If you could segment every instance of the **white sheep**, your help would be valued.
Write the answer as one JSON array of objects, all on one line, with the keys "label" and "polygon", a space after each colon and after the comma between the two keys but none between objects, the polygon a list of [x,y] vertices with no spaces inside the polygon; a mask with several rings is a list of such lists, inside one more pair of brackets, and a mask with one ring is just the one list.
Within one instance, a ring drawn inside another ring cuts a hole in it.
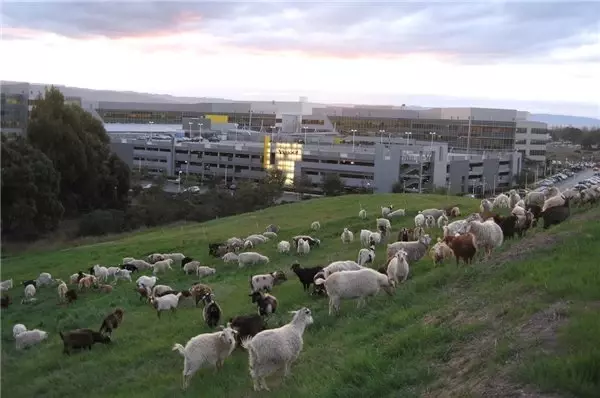
[{"label": "white sheep", "polygon": [[376,220],[377,230],[383,235],[381,236],[387,237],[390,232],[391,232],[392,228],[391,224],[389,220],[385,218],[379,218]]},{"label": "white sheep", "polygon": [[68,287],[66,283],[60,279],[56,281],[59,283],[57,287],[57,291],[60,303],[61,302],[63,302],[65,300],[66,296],[66,292],[68,291]]},{"label": "white sheep", "polygon": [[397,242],[387,245],[387,257],[390,258],[395,255],[396,252],[401,249],[407,253],[407,259],[410,263],[414,263],[418,261],[426,255],[429,246],[432,240],[428,234],[426,234],[420,238],[416,241],[402,242]]},{"label": "white sheep", "polygon": [[448,225],[449,221],[448,216],[447,218],[446,214],[444,214],[437,219],[437,224],[438,228],[442,229],[444,226]]},{"label": "white sheep", "polygon": [[381,233],[377,232],[371,232],[369,236],[369,241],[368,239],[369,245],[369,246],[374,245],[378,245],[380,244],[382,240],[382,236]]},{"label": "white sheep", "polygon": [[423,214],[424,217],[431,216],[435,219],[439,218],[442,214],[445,214],[445,210],[441,209],[436,209],[430,208],[432,209],[428,209],[418,212],[419,214]]},{"label": "white sheep", "polygon": [[393,209],[393,205],[388,205],[390,206],[382,206],[381,209],[381,213],[382,217],[386,218],[388,215]]},{"label": "white sheep", "polygon": [[360,218],[364,220],[367,218],[367,213],[365,209],[361,209],[358,214],[359,218]]},{"label": "white sheep", "polygon": [[488,213],[492,211],[493,209],[493,203],[486,199],[482,199],[481,202],[479,210],[480,210],[480,213]]},{"label": "white sheep", "polygon": [[105,267],[97,264],[93,266],[94,274],[100,283],[101,282],[106,282],[108,279],[108,269]]},{"label": "white sheep", "polygon": [[279,253],[289,253],[291,246],[289,241],[280,241],[278,244],[277,249]]},{"label": "white sheep", "polygon": [[243,249],[246,250],[252,249],[254,246],[253,242],[249,240],[245,240],[243,244]]},{"label": "white sheep", "polygon": [[393,286],[397,286],[401,282],[405,282],[408,277],[409,271],[409,265],[407,259],[408,253],[400,248],[395,254],[388,263],[387,270],[387,275],[389,279],[393,284]]},{"label": "white sheep", "polygon": [[270,231],[265,231],[267,232],[263,232],[262,235],[270,239],[275,239],[279,236],[274,232]]},{"label": "white sheep", "polygon": [[353,261],[349,260],[344,260],[340,261],[336,261],[331,263],[327,266],[323,268],[322,272],[325,279],[331,275],[331,274],[342,271],[359,270],[364,268],[357,263]]},{"label": "white sheep", "polygon": [[182,269],[185,274],[196,273],[197,271],[198,267],[202,266],[201,265],[200,261],[198,261],[194,260],[187,263],[182,267]]},{"label": "white sheep", "polygon": [[37,286],[38,287],[50,285],[54,283],[54,281],[50,273],[42,272],[44,273],[40,273],[40,274],[36,280]]},{"label": "white sheep", "polygon": [[291,321],[287,324],[281,327],[262,331],[254,336],[242,340],[242,346],[249,352],[249,367],[254,389],[256,391],[263,389],[269,391],[265,378],[283,368],[285,378],[290,375],[290,369],[293,362],[297,360],[303,347],[303,334],[306,327],[314,322],[309,308],[301,308],[300,310],[292,311],[294,315]]},{"label": "white sheep", "polygon": [[361,244],[363,247],[367,247],[371,246],[370,239],[370,237],[372,233],[372,231],[364,229],[363,228],[360,232],[360,240]]},{"label": "white sheep", "polygon": [[[129,262],[129,264],[131,264],[135,266],[139,271],[141,271],[152,268],[152,264],[143,260],[137,259],[134,260]],[[156,260],[159,261],[161,260]]]},{"label": "white sheep", "polygon": [[525,214],[525,210],[523,207],[519,206],[515,206],[511,211],[511,214],[518,216],[524,216]]},{"label": "white sheep", "polygon": [[503,232],[499,225],[492,219],[482,222],[476,220],[470,221],[466,231],[472,233],[476,239],[478,249],[484,249],[487,257],[491,256],[492,250],[502,245],[503,241]]},{"label": "white sheep", "polygon": [[357,263],[361,266],[364,266],[369,263],[373,263],[375,259],[375,246],[370,246],[370,248],[363,248],[359,250]]},{"label": "white sheep", "polygon": [[433,216],[428,215],[428,216],[425,217],[425,227],[427,228],[431,228],[435,227],[435,224],[436,222]]},{"label": "white sheep", "polygon": [[244,245],[246,246],[246,242],[250,241],[253,245],[250,247],[254,247],[260,244],[264,243],[268,241],[268,239],[266,236],[258,234],[254,234],[247,237],[246,237]]},{"label": "white sheep", "polygon": [[320,230],[321,226],[319,221],[315,221],[311,223],[311,230],[318,231],[316,230]]},{"label": "white sheep", "polygon": [[155,276],[150,277],[148,276],[140,276],[136,281],[136,285],[139,287],[143,286],[149,289],[152,289],[156,283],[159,278]]},{"label": "white sheep", "polygon": [[386,218],[391,219],[395,218],[404,217],[406,214],[405,209],[398,209],[396,210],[391,212],[387,214]]},{"label": "white sheep", "polygon": [[414,217],[415,228],[416,227],[421,227],[425,226],[425,222],[426,220],[424,215],[420,213]]},{"label": "white sheep", "polygon": [[267,274],[263,274],[255,275],[250,278],[250,287],[252,293],[260,291],[271,291],[274,286],[284,282],[287,278],[282,271],[277,271]]},{"label": "white sheep", "polygon": [[114,279],[115,281],[120,280],[125,280],[131,282],[131,275],[132,271],[125,269],[119,269],[114,275]]},{"label": "white sheep", "polygon": [[438,238],[436,243],[430,250],[430,255],[435,265],[442,263],[445,259],[455,258],[454,252],[445,242]]},{"label": "white sheep", "polygon": [[27,328],[22,324],[17,324],[13,326],[13,337],[16,338],[16,336],[23,332],[27,331]]},{"label": "white sheep", "polygon": [[229,263],[238,262],[238,256],[237,254],[232,252],[227,252],[229,253],[225,253],[221,258],[225,263]]},{"label": "white sheep", "polygon": [[449,236],[453,236],[457,234],[462,234],[466,233],[467,225],[470,220],[476,220],[483,221],[481,217],[478,213],[474,213],[463,220],[457,220],[452,222],[443,228],[443,237]]},{"label": "white sheep", "polygon": [[510,207],[513,208],[516,206],[516,205],[521,199],[520,195],[516,192],[517,191],[512,190],[510,192]]},{"label": "white sheep", "polygon": [[315,285],[325,285],[326,291],[329,298],[329,316],[339,312],[340,302],[341,299],[353,299],[358,298],[357,308],[361,308],[366,302],[367,297],[376,295],[382,287],[390,296],[393,292],[393,283],[388,276],[369,268],[361,268],[363,269],[352,271],[341,271],[332,274],[325,279],[319,278],[315,280]]},{"label": "white sheep", "polygon": [[540,208],[543,207],[544,202],[546,198],[545,197],[545,193],[543,192],[539,192],[533,191],[526,194],[525,198],[525,202],[526,206],[536,205],[540,207]]},{"label": "white sheep", "polygon": [[344,230],[342,234],[341,235],[341,239],[343,243],[349,243],[353,242],[354,237],[352,232],[347,228],[344,228]]},{"label": "white sheep", "polygon": [[153,254],[152,254],[147,257],[147,261],[151,264],[153,264],[158,261],[161,261],[165,259],[164,255],[160,253],[155,253]]},{"label": "white sheep", "polygon": [[153,274],[155,275],[159,272],[165,272],[168,270],[172,270],[172,265],[174,260],[170,258],[167,259],[155,262],[153,266]]},{"label": "white sheep", "polygon": [[118,267],[114,267],[114,266],[112,267],[107,267],[108,277],[112,277],[111,276],[114,278],[115,273],[119,271],[121,269]]},{"label": "white sheep", "polygon": [[252,265],[264,263],[269,263],[269,258],[256,252],[245,252],[238,255],[238,263],[239,269],[247,265]]},{"label": "white sheep", "polygon": [[122,265],[124,265],[130,263],[130,262],[135,260],[135,258],[131,257],[124,257],[122,260]]},{"label": "white sheep", "polygon": [[24,294],[25,300],[29,300],[33,298],[35,296],[36,292],[37,291],[35,286],[31,284],[29,285],[27,285],[24,289]]},{"label": "white sheep", "polygon": [[510,200],[508,196],[502,193],[495,198],[493,202],[493,206],[496,208],[510,208]]},{"label": "white sheep", "polygon": [[209,267],[205,266],[200,266],[196,269],[196,273],[199,278],[205,277],[208,276],[213,275],[216,273],[216,269],[214,268]]},{"label": "white sheep", "polygon": [[300,238],[297,243],[297,254],[300,255],[305,255],[309,254],[310,250],[310,246],[309,242],[304,240],[305,239]]},{"label": "white sheep", "polygon": [[153,296],[160,295],[168,291],[172,291],[173,290],[170,286],[166,285],[155,285],[151,290],[151,295]]},{"label": "white sheep", "polygon": [[186,257],[183,253],[166,253],[168,254],[163,254],[164,259],[171,259],[173,262],[174,263],[180,264],[182,260]]},{"label": "white sheep", "polygon": [[8,279],[10,280],[7,280],[0,282],[0,291],[4,292],[7,291],[13,287],[13,279]]},{"label": "white sheep", "polygon": [[167,294],[160,297],[152,296],[150,299],[151,304],[153,305],[157,312],[157,315],[160,319],[160,313],[163,311],[171,310],[172,312],[176,311],[179,301],[179,299],[182,295],[182,293],[178,293],[177,295],[173,294]]},{"label": "white sheep", "polygon": [[16,345],[16,349],[19,350],[38,344],[47,339],[48,333],[44,331],[37,329],[27,330],[20,333],[15,337]]},{"label": "white sheep", "polygon": [[229,249],[237,252],[238,251],[244,246],[244,241],[241,239],[236,237],[232,237],[232,238],[227,239],[226,244]]},{"label": "white sheep", "polygon": [[543,212],[550,208],[555,207],[563,206],[565,203],[566,199],[564,195],[560,194],[559,194],[546,199],[542,208],[542,212]]},{"label": "white sheep", "polygon": [[186,390],[192,377],[199,369],[208,365],[220,369],[223,365],[224,361],[231,355],[236,346],[236,339],[237,331],[231,328],[231,324],[227,324],[227,327],[218,332],[201,334],[194,337],[188,341],[184,347],[180,344],[175,343],[172,350],[177,351],[184,357],[183,379],[182,388]]}]

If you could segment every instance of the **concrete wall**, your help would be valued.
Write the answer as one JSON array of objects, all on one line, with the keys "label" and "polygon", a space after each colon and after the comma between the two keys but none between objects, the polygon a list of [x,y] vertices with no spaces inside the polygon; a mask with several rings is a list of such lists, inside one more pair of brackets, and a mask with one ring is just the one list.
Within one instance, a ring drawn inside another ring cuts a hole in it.
[{"label": "concrete wall", "polygon": [[390,193],[394,184],[399,180],[400,174],[399,166],[401,161],[401,148],[398,146],[391,146],[386,148],[386,145],[380,144],[375,144],[375,161],[374,184],[375,193]]},{"label": "concrete wall", "polygon": [[469,160],[453,160],[449,165],[449,171],[448,175],[449,183],[449,191],[451,194],[462,193],[468,192],[469,182],[468,178],[469,176],[470,164]]},{"label": "concrete wall", "polygon": [[483,164],[484,162],[483,169],[482,178],[483,182],[487,185],[485,186],[486,190],[491,190],[495,181],[497,181],[499,171],[500,163],[499,159],[495,158],[487,158],[489,159],[484,159]]}]

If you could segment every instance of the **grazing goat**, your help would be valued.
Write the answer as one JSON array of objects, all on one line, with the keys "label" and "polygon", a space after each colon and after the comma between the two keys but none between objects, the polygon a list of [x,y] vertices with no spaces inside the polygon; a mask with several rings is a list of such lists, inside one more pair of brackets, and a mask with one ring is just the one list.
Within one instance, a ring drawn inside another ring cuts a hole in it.
[{"label": "grazing goat", "polygon": [[291,267],[292,270],[298,277],[303,286],[304,291],[307,291],[310,287],[311,284],[314,284],[314,278],[317,273],[323,271],[323,267],[318,266],[309,268],[302,268],[299,263],[294,263]]},{"label": "grazing goat", "polygon": [[204,320],[208,327],[213,328],[217,326],[221,318],[222,312],[221,308],[214,300],[214,295],[211,293],[207,293],[202,299],[205,304],[203,311],[203,316]]},{"label": "grazing goat", "polygon": [[443,241],[451,248],[454,253],[456,260],[457,266],[459,263],[459,259],[462,258],[466,265],[472,262],[477,250],[477,244],[476,240],[475,235],[468,233],[463,235],[453,236],[446,236]]},{"label": "grazing goat", "polygon": [[229,322],[232,328],[238,332],[236,338],[237,343],[241,348],[241,341],[248,337],[252,337],[262,331],[268,329],[264,318],[257,314],[250,314],[248,315],[242,315],[231,318]]},{"label": "grazing goat", "polygon": [[252,298],[252,303],[256,303],[258,310],[258,314],[262,316],[268,316],[276,312],[278,302],[277,301],[276,297],[267,293],[259,292],[255,292],[248,295]]},{"label": "grazing goat", "polygon": [[64,344],[63,353],[70,355],[72,349],[81,349],[86,348],[91,351],[93,343],[99,343],[108,344],[112,341],[109,336],[105,336],[100,333],[90,329],[77,329],[66,333],[58,332]]},{"label": "grazing goat", "polygon": [[100,333],[105,333],[111,335],[113,330],[118,328],[121,323],[122,323],[124,314],[124,310],[120,308],[117,308],[110,314],[105,317],[99,330]]}]

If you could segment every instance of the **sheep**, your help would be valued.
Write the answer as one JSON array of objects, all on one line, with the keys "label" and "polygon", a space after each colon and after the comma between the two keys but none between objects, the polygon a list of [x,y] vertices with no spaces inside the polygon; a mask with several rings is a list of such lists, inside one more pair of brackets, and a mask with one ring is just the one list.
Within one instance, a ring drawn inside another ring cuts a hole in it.
[{"label": "sheep", "polygon": [[268,231],[266,231],[262,233],[262,235],[270,239],[275,239],[279,236],[274,232]]},{"label": "sheep", "polygon": [[399,209],[389,213],[387,216],[383,216],[389,219],[404,217],[406,214],[405,209]]},{"label": "sheep", "polygon": [[510,207],[513,208],[516,206],[516,205],[521,199],[520,195],[516,192],[517,191],[512,190],[510,192]]},{"label": "sheep", "polygon": [[113,330],[119,327],[123,320],[124,314],[124,310],[121,308],[117,308],[111,313],[105,317],[103,321],[99,330],[99,333],[105,333],[111,336]]},{"label": "sheep", "polygon": [[81,349],[86,348],[91,351],[93,343],[100,343],[107,344],[111,343],[110,337],[89,329],[77,329],[66,333],[58,332],[63,342],[63,353],[69,355],[70,355],[72,349]]},{"label": "sheep", "polygon": [[544,191],[544,196],[545,200],[555,196],[559,196],[561,193],[559,189],[553,186],[548,189]]},{"label": "sheep", "polygon": [[482,199],[481,202],[479,210],[480,210],[480,213],[488,213],[492,211],[493,209],[493,203],[486,199]]},{"label": "sheep", "polygon": [[17,324],[13,326],[13,337],[15,338],[21,333],[27,331],[27,328],[22,324]]},{"label": "sheep", "polygon": [[6,309],[12,302],[11,297],[6,294],[4,294],[0,299],[0,308]]},{"label": "sheep", "polygon": [[113,278],[114,276],[114,281],[121,280],[125,280],[131,282],[131,275],[132,271],[127,269],[120,269],[114,273]]},{"label": "sheep", "polygon": [[126,265],[122,266],[121,270],[123,270],[123,269],[131,272],[131,273],[139,271],[138,270],[138,268],[133,264],[124,264]]},{"label": "sheep", "polygon": [[425,224],[425,217],[423,214],[419,213],[414,218],[414,222],[416,227],[423,227]]},{"label": "sheep", "polygon": [[451,205],[453,206],[449,206],[444,209],[444,214],[449,217],[456,217],[460,216],[460,210],[458,206],[456,205]]},{"label": "sheep", "polygon": [[245,252],[238,255],[238,265],[240,269],[248,265],[252,265],[264,263],[268,264],[270,260],[267,256],[262,255],[256,252]]},{"label": "sheep", "polygon": [[139,295],[139,299],[140,301],[144,300],[148,300],[149,302],[149,298],[152,296],[151,291],[149,288],[142,286],[138,286],[138,287],[134,289]]},{"label": "sheep", "polygon": [[256,303],[259,315],[267,317],[276,312],[278,304],[277,298],[271,294],[260,292],[254,292],[249,295],[252,303]]},{"label": "sheep", "polygon": [[66,299],[69,304],[76,300],[77,300],[78,297],[76,291],[73,289],[69,289],[65,294]]},{"label": "sheep", "polygon": [[444,226],[448,225],[449,221],[448,217],[444,214],[437,219],[437,224],[438,228],[442,229]]},{"label": "sheep", "polygon": [[360,232],[360,239],[361,245],[365,247],[369,247],[371,245],[370,242],[370,236],[372,233],[372,231],[364,229],[363,228]]},{"label": "sheep", "polygon": [[254,246],[253,242],[249,240],[245,240],[243,245],[243,249],[246,250],[252,249]]},{"label": "sheep", "polygon": [[303,256],[301,255],[305,255],[309,254],[310,250],[310,244],[306,241],[305,241],[301,238],[300,238],[297,243],[297,254]]},{"label": "sheep", "polygon": [[403,228],[399,231],[397,241],[409,241],[409,236],[411,233],[408,228]]},{"label": "sheep", "polygon": [[122,265],[124,265],[130,263],[130,262],[135,260],[135,258],[131,257],[126,257],[122,259]]},{"label": "sheep", "polygon": [[211,293],[207,293],[202,299],[205,305],[203,309],[203,318],[205,322],[209,328],[213,328],[217,326],[220,320],[222,315],[222,311],[220,307],[214,299],[214,295]]},{"label": "sheep", "polygon": [[161,311],[165,311],[170,310],[175,313],[178,305],[179,299],[182,294],[180,293],[176,295],[174,294],[169,294],[159,297],[154,296],[150,297],[150,303],[153,305],[157,312],[157,317],[160,318]]},{"label": "sheep", "polygon": [[201,334],[194,337],[187,342],[184,348],[181,344],[175,343],[172,349],[174,351],[178,351],[184,358],[183,380],[182,385],[183,390],[186,390],[193,375],[201,368],[208,365],[215,367],[217,370],[221,368],[224,362],[231,354],[235,350],[237,333],[229,324],[219,332]]},{"label": "sheep", "polygon": [[231,263],[238,262],[238,255],[234,253],[230,252],[226,253],[220,258],[225,262],[223,263]]},{"label": "sheep", "polygon": [[147,258],[147,262],[151,264],[153,264],[158,261],[161,261],[165,259],[164,255],[160,253],[156,253],[149,255]]},{"label": "sheep", "polygon": [[393,286],[397,286],[400,282],[404,283],[408,277],[409,273],[409,265],[407,259],[407,254],[404,250],[400,249],[395,254],[393,258],[388,262],[387,271],[387,275],[388,279],[392,282]]},{"label": "sheep", "polygon": [[524,208],[519,206],[516,206],[511,210],[511,214],[517,216],[524,216],[525,214],[525,210]]},{"label": "sheep", "polygon": [[23,282],[22,281],[22,286],[24,287],[28,287],[26,286],[31,285],[37,288],[37,281],[35,280],[27,280]]},{"label": "sheep", "polygon": [[428,228],[432,228],[434,227],[436,222],[433,216],[426,216],[425,219],[425,227]]},{"label": "sheep", "polygon": [[27,285],[24,290],[24,294],[25,300],[29,300],[35,296],[37,290],[36,289],[34,285]]},{"label": "sheep", "polygon": [[275,285],[279,285],[287,280],[286,274],[282,271],[277,271],[267,274],[263,274],[255,275],[250,277],[250,288],[252,293],[259,291],[271,291]]},{"label": "sheep", "polygon": [[57,290],[59,301],[59,302],[63,302],[65,299],[65,295],[68,290],[67,284],[63,281],[59,279],[57,279],[58,287],[57,285]]},{"label": "sheep", "polygon": [[454,252],[441,238],[437,238],[437,243],[432,247],[430,251],[430,255],[435,265],[439,265],[445,260],[450,258],[454,256]]},{"label": "sheep", "polygon": [[[137,270],[142,270],[151,269],[153,265],[143,260],[134,260],[129,262],[126,264],[130,264],[136,267]],[[156,260],[159,261],[161,260]]]},{"label": "sheep", "polygon": [[430,208],[432,209],[427,209],[419,212],[420,215],[421,213],[424,217],[431,216],[435,219],[439,218],[442,214],[445,214],[445,210],[441,209],[436,209]]},{"label": "sheep", "polygon": [[380,244],[382,240],[382,234],[378,232],[371,232],[369,236],[369,240],[368,241],[369,245],[367,247]]},{"label": "sheep", "polygon": [[242,239],[235,237],[234,237],[227,239],[226,244],[227,248],[236,252],[243,248],[244,241]]},{"label": "sheep", "polygon": [[544,202],[546,198],[544,192],[535,192],[533,191],[526,194],[525,198],[525,202],[526,206],[535,205],[539,206],[540,208],[543,207]]},{"label": "sheep", "polygon": [[1,292],[5,292],[12,288],[13,286],[13,279],[8,279],[10,280],[7,280],[0,282],[0,290]]},{"label": "sheep", "polygon": [[412,231],[412,240],[418,240],[423,236],[426,234],[425,231],[426,230],[422,227],[415,227]]},{"label": "sheep", "polygon": [[427,250],[432,240],[430,236],[426,234],[416,241],[404,242],[397,242],[387,245],[387,255],[390,259],[398,250],[403,249],[407,254],[407,260],[410,263],[414,263],[418,261],[422,258],[427,254]]},{"label": "sheep", "polygon": [[36,288],[53,284],[54,282],[53,278],[52,278],[51,274],[44,272],[42,273],[40,273],[40,274],[36,280],[36,284],[37,284]]},{"label": "sheep", "polygon": [[550,208],[564,205],[566,199],[564,195],[560,194],[560,195],[553,196],[545,200],[544,204],[542,208],[542,212]]},{"label": "sheep", "polygon": [[342,271],[360,270],[365,268],[361,266],[356,262],[349,260],[345,261],[336,261],[331,263],[327,266],[323,268],[323,278],[328,278],[331,274]]},{"label": "sheep", "polygon": [[245,246],[247,241],[251,242],[252,246],[256,246],[263,243],[267,242],[269,239],[265,236],[258,234],[253,234],[245,238],[245,240],[244,244]]},{"label": "sheep", "polygon": [[241,341],[249,337],[253,337],[260,332],[267,329],[266,322],[264,318],[257,314],[250,314],[248,315],[240,315],[230,319],[229,322],[231,328],[237,332],[236,338],[236,342],[241,348]]},{"label": "sheep", "polygon": [[470,215],[470,216],[463,220],[458,220],[454,221],[447,226],[443,228],[443,236],[453,236],[456,234],[462,234],[466,233],[466,229],[469,221],[472,220],[478,220],[483,221],[482,217],[478,213],[474,213]]},{"label": "sheep", "polygon": [[153,266],[153,275],[155,275],[159,272],[165,272],[168,270],[172,270],[172,268],[173,260],[169,258],[170,259],[167,259],[155,262]]},{"label": "sheep", "polygon": [[376,221],[377,229],[381,234],[383,237],[387,237],[390,232],[391,232],[392,228],[391,224],[389,220],[384,218],[378,218]]},{"label": "sheep", "polygon": [[209,248],[209,254],[213,257],[217,257],[217,258],[221,257],[230,250],[227,244],[221,243],[210,243],[208,244]]},{"label": "sheep", "polygon": [[318,285],[325,285],[326,290],[329,297],[329,316],[339,312],[340,302],[341,299],[351,299],[358,298],[357,308],[361,308],[365,304],[366,297],[376,295],[382,287],[389,295],[393,295],[393,283],[387,276],[369,268],[352,271],[343,271],[334,273],[330,275],[325,279],[318,278],[314,283]]},{"label": "sheep", "polygon": [[280,227],[274,224],[270,224],[270,225],[266,227],[265,231],[268,232],[279,233],[280,229]]},{"label": "sheep", "polygon": [[216,273],[216,269],[214,268],[209,267],[205,266],[199,266],[198,268],[197,266],[196,273],[199,278],[200,278],[208,276],[213,275]]},{"label": "sheep", "polygon": [[303,334],[306,327],[314,322],[312,316],[310,309],[304,307],[296,311],[291,311],[294,315],[291,321],[287,324],[279,328],[261,331],[253,337],[248,337],[242,341],[242,346],[249,352],[249,363],[250,375],[253,381],[253,387],[256,392],[262,389],[269,391],[269,389],[266,383],[266,377],[281,369],[284,371],[284,378],[290,375],[290,368],[294,361],[298,358],[303,347]]},{"label": "sheep", "polygon": [[280,253],[289,253],[291,246],[289,242],[287,241],[280,241],[277,246],[277,251]]},{"label": "sheep", "polygon": [[94,265],[93,267],[93,271],[95,272],[91,273],[97,278],[99,282],[104,282],[108,280],[109,273],[107,268],[99,265]]},{"label": "sheep", "polygon": [[195,299],[196,305],[198,305],[198,304],[205,295],[213,292],[210,286],[197,282],[189,289],[190,292]]},{"label": "sheep", "polygon": [[466,234],[454,236],[446,236],[443,241],[452,251],[456,259],[457,266],[461,257],[466,264],[472,263],[473,257],[475,256],[477,249],[477,243],[475,235],[470,233],[466,233]]},{"label": "sheep", "polygon": [[469,222],[467,229],[467,232],[471,232],[475,236],[478,249],[484,249],[487,258],[491,257],[492,250],[502,245],[504,238],[502,230],[498,224],[492,220],[489,220],[482,222],[474,220]]},{"label": "sheep", "polygon": [[353,242],[354,237],[352,232],[347,229],[349,228],[344,228],[344,230],[342,234],[341,235],[341,239],[343,243],[349,243]]},{"label": "sheep", "polygon": [[370,248],[369,249],[363,248],[359,251],[358,256],[357,262],[360,266],[364,266],[369,263],[373,263],[375,258],[375,246],[370,246]]},{"label": "sheep", "polygon": [[163,254],[164,259],[171,259],[172,261],[172,263],[181,263],[184,258],[185,260],[186,256],[182,253],[166,253],[168,254]]},{"label": "sheep", "polygon": [[154,296],[161,296],[165,294],[162,294],[168,291],[172,291],[173,290],[170,286],[166,285],[154,285],[151,289],[151,295]]},{"label": "sheep", "polygon": [[361,209],[358,214],[359,218],[362,218],[360,219],[365,220],[367,217],[367,213],[365,209]]},{"label": "sheep", "polygon": [[323,271],[323,267],[318,266],[309,268],[302,268],[299,263],[294,263],[291,267],[292,270],[298,277],[303,286],[303,290],[306,291],[310,288],[310,285],[314,283],[314,278],[317,273]]},{"label": "sheep", "polygon": [[320,246],[320,240],[307,235],[301,235],[297,236],[293,236],[292,240],[294,247],[297,247],[297,243],[299,239],[303,239],[304,241],[308,241],[311,248]]},{"label": "sheep", "polygon": [[136,285],[139,286],[143,286],[149,289],[151,289],[155,286],[156,282],[159,278],[155,276],[150,277],[148,276],[140,276],[136,281]]},{"label": "sheep", "polygon": [[314,221],[313,223],[312,221],[310,228],[315,231],[320,230],[321,226],[319,221]]},{"label": "sheep", "polygon": [[386,218],[393,209],[393,205],[388,205],[390,206],[382,206],[381,209],[381,213],[382,217]]},{"label": "sheep", "polygon": [[494,208],[508,208],[512,207],[510,204],[510,200],[508,196],[502,193],[501,192],[494,200],[492,204],[493,204]]},{"label": "sheep", "polygon": [[20,350],[31,346],[36,345],[47,339],[48,333],[44,331],[37,329],[27,330],[20,333],[15,337],[15,346],[17,350]]},{"label": "sheep", "polygon": [[113,276],[111,277],[115,278],[114,276],[120,269],[121,268],[117,267],[112,266],[114,267],[109,267],[107,268],[108,276],[109,277]]},{"label": "sheep", "polygon": [[322,272],[317,272],[313,278],[313,290],[311,294],[311,295],[316,296],[326,296],[326,294],[325,285],[321,284],[322,285],[318,285],[315,283],[319,278],[324,279],[325,277],[324,272],[320,271]]},{"label": "sheep", "polygon": [[543,229],[548,229],[550,226],[559,224],[566,220],[570,215],[569,199],[566,197],[565,203],[561,206],[552,207],[541,213],[541,217],[543,218],[544,222]]},{"label": "sheep", "polygon": [[200,262],[198,261],[191,261],[189,262],[184,263],[186,264],[181,263],[183,264],[182,269],[185,274],[197,273],[196,272],[197,270],[200,266]]}]

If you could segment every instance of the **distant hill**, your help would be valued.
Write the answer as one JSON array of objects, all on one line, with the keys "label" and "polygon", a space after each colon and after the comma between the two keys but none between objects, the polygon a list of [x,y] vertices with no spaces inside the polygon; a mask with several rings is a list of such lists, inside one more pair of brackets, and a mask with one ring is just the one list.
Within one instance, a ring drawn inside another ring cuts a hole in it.
[{"label": "distant hill", "polygon": [[530,114],[529,120],[542,122],[546,123],[550,126],[569,126],[581,128],[582,127],[600,127],[600,119],[585,117],[573,116],[565,115],[543,114]]}]

